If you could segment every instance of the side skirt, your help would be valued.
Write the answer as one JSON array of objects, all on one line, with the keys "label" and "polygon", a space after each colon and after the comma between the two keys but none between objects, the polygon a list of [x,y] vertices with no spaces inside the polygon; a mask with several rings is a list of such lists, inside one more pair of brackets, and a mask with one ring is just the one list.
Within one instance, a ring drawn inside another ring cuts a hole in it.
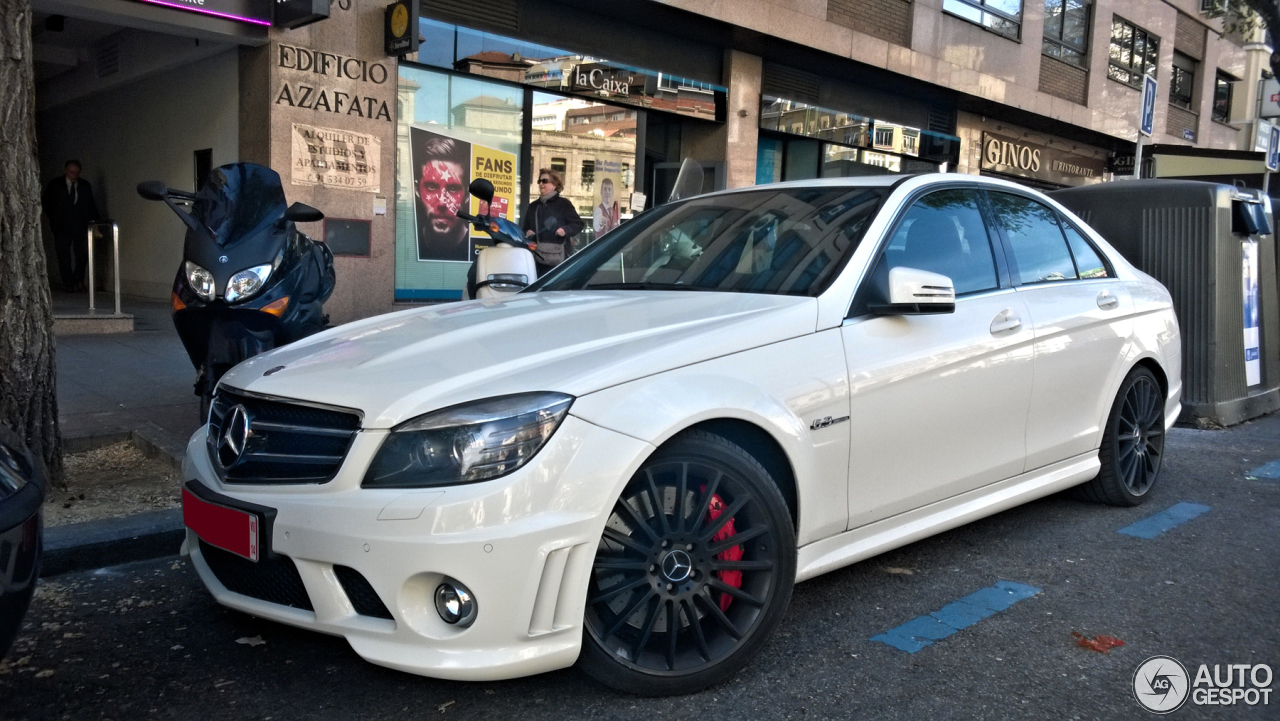
[{"label": "side skirt", "polygon": [[1074,486],[1094,478],[1100,470],[1099,454],[1096,450],[917,509],[869,524],[807,545],[799,549],[796,580],[800,582],[985,517]]}]

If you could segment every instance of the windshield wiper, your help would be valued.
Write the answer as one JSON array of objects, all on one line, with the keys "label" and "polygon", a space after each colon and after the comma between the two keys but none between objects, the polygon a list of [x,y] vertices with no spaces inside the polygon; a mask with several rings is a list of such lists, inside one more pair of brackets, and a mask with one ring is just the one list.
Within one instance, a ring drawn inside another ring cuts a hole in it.
[{"label": "windshield wiper", "polygon": [[631,289],[646,290],[669,290],[715,292],[720,292],[719,289],[696,286],[677,283],[661,283],[644,281],[644,282],[610,283],[588,284],[583,289],[594,290],[627,290]]}]

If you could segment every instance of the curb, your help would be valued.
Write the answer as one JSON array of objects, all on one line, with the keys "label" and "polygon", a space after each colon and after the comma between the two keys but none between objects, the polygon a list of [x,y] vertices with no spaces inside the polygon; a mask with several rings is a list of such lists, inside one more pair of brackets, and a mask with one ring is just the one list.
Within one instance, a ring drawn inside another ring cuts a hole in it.
[{"label": "curb", "polygon": [[178,554],[185,532],[181,508],[140,513],[125,517],[57,526],[44,530],[44,546],[40,577],[47,577],[74,571],[85,570]]},{"label": "curb", "polygon": [[[129,516],[48,527],[43,530],[43,558],[39,574],[42,578],[75,571],[87,570],[162,557],[177,555],[185,536],[182,508],[137,513]],[[183,449],[145,432],[135,430],[94,434],[63,439],[64,451],[71,453],[90,450],[128,440],[145,455],[165,461],[180,474],[184,455]]]}]

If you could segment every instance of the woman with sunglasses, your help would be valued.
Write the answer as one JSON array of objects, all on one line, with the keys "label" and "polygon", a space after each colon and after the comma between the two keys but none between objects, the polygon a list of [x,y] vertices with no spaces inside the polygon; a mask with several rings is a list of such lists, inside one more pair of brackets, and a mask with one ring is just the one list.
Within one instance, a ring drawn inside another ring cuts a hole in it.
[{"label": "woman with sunglasses", "polygon": [[531,238],[538,244],[534,254],[537,271],[539,278],[563,261],[574,252],[572,239],[585,225],[571,202],[559,194],[563,187],[563,178],[557,171],[544,168],[538,174],[539,198],[531,203],[523,217],[523,227],[526,238]]}]

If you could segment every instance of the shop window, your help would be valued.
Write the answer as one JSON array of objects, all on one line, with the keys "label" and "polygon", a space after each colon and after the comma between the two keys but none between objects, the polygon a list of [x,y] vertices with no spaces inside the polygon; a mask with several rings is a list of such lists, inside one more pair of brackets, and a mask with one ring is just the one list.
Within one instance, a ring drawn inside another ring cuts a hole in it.
[{"label": "shop window", "polygon": [[1233,87],[1236,79],[1219,71],[1216,76],[1215,83],[1215,90],[1212,111],[1212,119],[1225,123],[1230,122]]},{"label": "shop window", "polygon": [[1109,53],[1108,77],[1135,88],[1141,89],[1144,73],[1156,77],[1159,51],[1159,38],[1118,17],[1113,17]]},{"label": "shop window", "polygon": [[778,139],[761,136],[758,141],[757,150],[756,177],[756,184],[764,184],[782,181],[783,164],[782,162],[784,141]]},{"label": "shop window", "polygon": [[1090,0],[1045,0],[1045,29],[1042,50],[1043,54],[1083,68],[1087,67],[1087,47],[1090,12]]},{"label": "shop window", "polygon": [[877,126],[874,130],[874,147],[889,149],[893,148],[894,131],[894,127],[883,127]]},{"label": "shop window", "polygon": [[1175,51],[1173,57],[1172,72],[1170,82],[1170,93],[1169,102],[1173,105],[1188,110],[1192,108],[1197,62],[1188,55]]},{"label": "shop window", "polygon": [[918,155],[918,142],[919,138],[918,134],[908,133],[904,132],[902,140],[902,152],[905,154],[914,155]]},{"label": "shop window", "polygon": [[1016,40],[1020,38],[1022,0],[943,0],[943,10],[947,13],[976,23],[994,32]]},{"label": "shop window", "polygon": [[467,270],[478,248],[490,244],[487,234],[473,231],[455,215],[461,209],[478,212],[478,202],[468,198],[466,187],[479,176],[490,179],[497,189],[493,211],[519,223],[524,89],[476,77],[467,77],[401,64],[399,77],[412,83],[402,84],[399,99],[396,182],[395,299],[400,300],[447,300],[460,298]]}]

